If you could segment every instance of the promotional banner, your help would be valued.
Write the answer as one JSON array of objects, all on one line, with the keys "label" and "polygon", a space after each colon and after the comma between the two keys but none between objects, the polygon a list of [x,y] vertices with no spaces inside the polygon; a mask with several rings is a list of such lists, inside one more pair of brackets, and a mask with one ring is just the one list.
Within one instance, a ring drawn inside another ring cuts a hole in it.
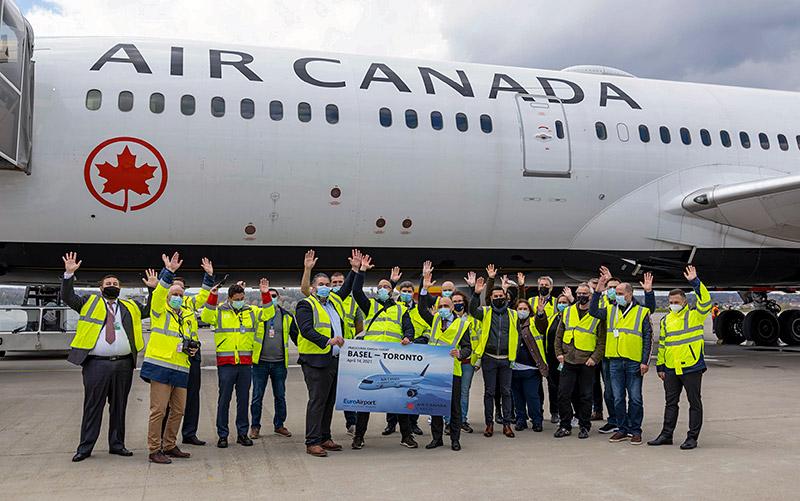
[{"label": "promotional banner", "polygon": [[453,359],[449,354],[450,346],[430,346],[422,344],[402,345],[398,343],[390,343],[355,340],[346,340],[340,353],[336,401],[336,409],[348,411],[449,416],[452,391]]}]

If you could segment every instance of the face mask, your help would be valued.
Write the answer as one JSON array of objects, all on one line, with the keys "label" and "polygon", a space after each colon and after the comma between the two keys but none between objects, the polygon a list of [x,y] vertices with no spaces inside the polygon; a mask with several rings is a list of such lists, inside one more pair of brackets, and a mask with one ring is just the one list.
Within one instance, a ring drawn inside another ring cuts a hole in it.
[{"label": "face mask", "polygon": [[498,298],[496,299],[492,299],[491,302],[493,307],[499,309],[505,307],[506,303],[506,299],[504,298]]},{"label": "face mask", "polygon": [[624,296],[616,296],[615,298],[617,305],[621,307],[625,307],[627,305],[627,301]]},{"label": "face mask", "polygon": [[670,304],[669,307],[671,311],[676,313],[682,310],[684,306],[680,304]]},{"label": "face mask", "polygon": [[377,297],[379,301],[385,301],[389,299],[390,295],[388,290],[384,288],[380,288],[377,292]]},{"label": "face mask", "polygon": [[334,286],[331,288],[332,292],[337,293],[340,291],[341,287],[342,286]]},{"label": "face mask", "polygon": [[538,291],[539,295],[545,297],[550,293],[550,288],[545,286],[539,286]]},{"label": "face mask", "polygon": [[606,293],[608,299],[612,301],[614,301],[616,297],[616,293],[615,289],[608,289]]},{"label": "face mask", "polygon": [[183,298],[184,297],[175,295],[176,296],[171,296],[169,299],[169,306],[174,309],[175,309],[179,308],[182,304],[183,300]]},{"label": "face mask", "polygon": [[438,312],[441,318],[445,319],[446,320],[450,320],[452,317],[452,311],[448,308],[439,308]]},{"label": "face mask", "polygon": [[576,298],[577,302],[582,305],[588,304],[589,300],[590,299],[588,295],[578,295]]},{"label": "face mask", "polygon": [[465,307],[466,306],[462,303],[456,303],[458,304],[454,304],[454,309],[457,313],[458,312],[464,311]]},{"label": "face mask", "polygon": [[450,298],[453,294],[454,291],[450,290],[443,290],[442,292],[442,296],[448,298]]},{"label": "face mask", "polygon": [[568,305],[567,304],[559,303],[557,306],[558,311],[561,312],[562,312],[567,309]]},{"label": "face mask", "polygon": [[118,299],[120,292],[120,288],[115,286],[107,286],[102,289],[103,296],[109,299]]},{"label": "face mask", "polygon": [[327,298],[331,292],[331,288],[328,286],[318,286],[317,289],[317,293],[316,291],[317,296],[323,298]]},{"label": "face mask", "polygon": [[518,310],[518,315],[521,320],[524,320],[528,318],[530,313],[528,310]]},{"label": "face mask", "polygon": [[245,300],[233,300],[231,303],[233,308],[237,310],[238,310],[242,309],[245,305]]},{"label": "face mask", "polygon": [[400,298],[403,302],[407,303],[411,301],[412,299],[412,293],[405,292],[401,292],[400,294]]}]

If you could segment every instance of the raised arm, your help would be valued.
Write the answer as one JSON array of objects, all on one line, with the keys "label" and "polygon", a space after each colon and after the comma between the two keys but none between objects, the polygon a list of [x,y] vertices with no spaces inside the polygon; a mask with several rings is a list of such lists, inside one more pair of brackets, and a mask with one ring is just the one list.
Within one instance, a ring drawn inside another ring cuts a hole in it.
[{"label": "raised arm", "polygon": [[77,253],[71,252],[62,257],[64,263],[65,269],[61,287],[61,292],[62,300],[72,309],[79,313],[88,298],[77,295],[74,290],[74,275],[81,265],[82,261],[77,260]]},{"label": "raised arm", "polygon": [[694,291],[697,298],[696,303],[696,307],[690,314],[695,322],[699,323],[705,321],[706,317],[710,314],[712,306],[711,297],[705,285],[698,278],[696,270],[694,266],[689,265],[686,269],[684,275]]},{"label": "raised arm", "polygon": [[310,281],[311,273],[316,263],[318,258],[315,257],[315,252],[313,249],[306,252],[304,259],[304,269],[303,274],[301,280],[301,291],[303,295],[307,297],[311,294],[310,287]]},{"label": "raised arm", "polygon": [[[483,277],[480,277],[475,280],[474,291],[472,297],[469,302],[469,310],[471,315],[475,318],[479,320],[483,320],[484,315],[480,303],[480,296],[483,291],[485,287],[485,282]],[[475,273],[469,272],[473,275]]]},{"label": "raised arm", "polygon": [[341,288],[338,293],[334,293],[343,300],[347,298],[352,293],[355,277],[359,270],[363,257],[360,251],[354,249],[351,253],[351,257],[348,259],[352,269],[348,273]]},{"label": "raised arm", "polygon": [[265,278],[261,278],[259,284],[260,294],[261,292],[262,305],[260,309],[260,321],[262,322],[271,320],[275,315],[275,305],[272,301],[272,297],[269,291],[270,285],[269,280]]},{"label": "raised arm", "polygon": [[431,273],[423,276],[420,289],[419,302],[417,306],[417,310],[424,321],[430,326],[432,326],[434,316],[431,314],[430,309],[435,303],[428,291],[436,282],[432,280]]},{"label": "raised arm", "polygon": [[655,312],[656,308],[656,301],[655,294],[653,290],[653,276],[651,272],[646,272],[643,277],[643,279],[640,283],[643,289],[645,294],[644,301],[644,305],[648,310],[651,314]]}]

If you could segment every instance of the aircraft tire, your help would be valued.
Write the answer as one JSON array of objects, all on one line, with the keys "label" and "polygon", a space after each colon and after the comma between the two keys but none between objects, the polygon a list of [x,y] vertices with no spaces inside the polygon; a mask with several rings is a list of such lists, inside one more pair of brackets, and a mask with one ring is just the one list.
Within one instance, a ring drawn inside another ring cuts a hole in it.
[{"label": "aircraft tire", "polygon": [[739,344],[744,341],[743,332],[742,334],[744,317],[743,313],[737,310],[725,310],[720,313],[716,320],[716,329],[717,337],[722,340],[724,344]]},{"label": "aircraft tire", "polygon": [[788,345],[793,346],[800,345],[800,310],[784,310],[778,317],[780,328],[780,339]]},{"label": "aircraft tire", "polygon": [[763,346],[773,346],[776,344],[780,334],[780,326],[777,317],[771,311],[765,310],[754,310],[746,314],[743,325],[743,329],[745,333],[745,337],[753,341],[756,345]]}]

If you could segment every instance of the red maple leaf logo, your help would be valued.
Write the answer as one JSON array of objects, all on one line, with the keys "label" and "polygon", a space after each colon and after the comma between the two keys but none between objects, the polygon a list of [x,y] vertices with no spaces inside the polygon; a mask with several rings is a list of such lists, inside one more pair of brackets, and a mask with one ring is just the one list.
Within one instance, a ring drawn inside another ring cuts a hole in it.
[{"label": "red maple leaf logo", "polygon": [[100,164],[95,164],[98,169],[99,176],[106,179],[102,192],[114,194],[124,190],[124,198],[123,211],[127,211],[128,205],[128,190],[132,191],[140,195],[149,195],[150,193],[147,181],[153,178],[157,168],[146,163],[137,167],[136,164],[136,155],[132,154],[128,146],[125,146],[123,152],[117,155],[117,165],[115,166],[107,162]]},{"label": "red maple leaf logo", "polygon": [[406,404],[407,409],[412,410],[416,407],[415,406],[414,403],[410,402]]}]

